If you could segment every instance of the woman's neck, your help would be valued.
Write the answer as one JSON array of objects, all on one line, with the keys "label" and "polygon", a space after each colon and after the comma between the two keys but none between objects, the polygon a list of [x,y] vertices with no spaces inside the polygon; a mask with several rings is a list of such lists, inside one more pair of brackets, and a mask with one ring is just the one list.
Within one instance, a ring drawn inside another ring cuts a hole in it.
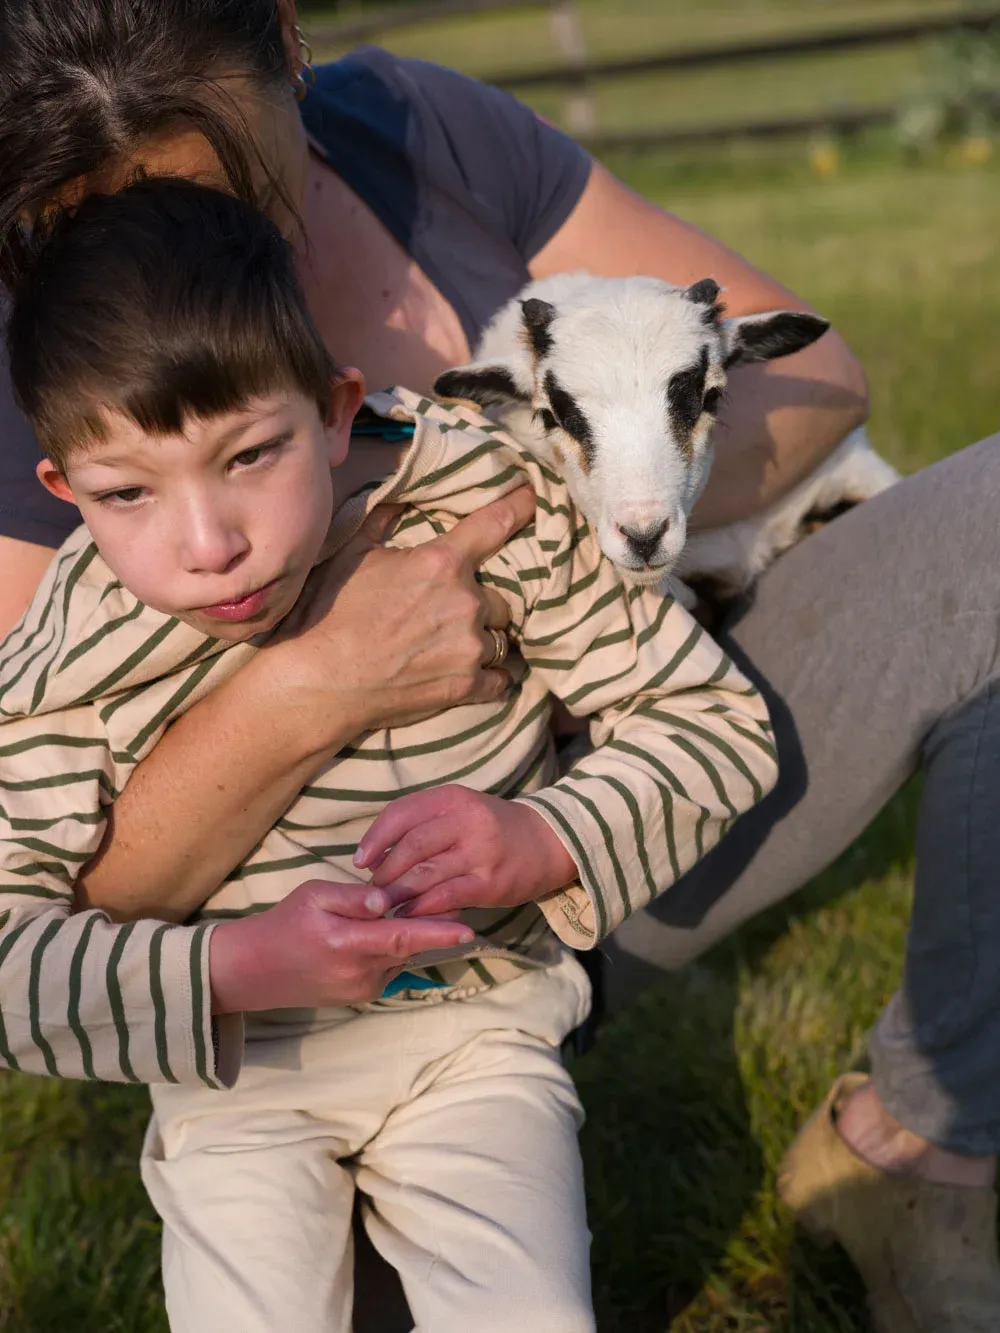
[{"label": "woman's neck", "polygon": [[315,322],[335,359],[361,368],[373,390],[395,383],[426,393],[441,370],[469,359],[469,347],[455,311],[366,204],[314,149],[309,155],[303,203],[304,238],[299,251],[299,271]]}]

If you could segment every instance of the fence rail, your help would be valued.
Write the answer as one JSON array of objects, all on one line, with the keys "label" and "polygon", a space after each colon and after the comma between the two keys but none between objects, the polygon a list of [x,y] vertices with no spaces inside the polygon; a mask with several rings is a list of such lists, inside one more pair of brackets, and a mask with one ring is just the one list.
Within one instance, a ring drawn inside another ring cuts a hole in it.
[{"label": "fence rail", "polygon": [[315,40],[346,47],[388,32],[450,18],[529,8],[549,10],[552,39],[563,59],[557,64],[533,69],[511,70],[484,76],[484,81],[514,91],[556,86],[567,90],[566,115],[570,130],[596,151],[627,147],[682,146],[741,138],[775,139],[823,130],[846,132],[894,121],[899,110],[894,106],[832,108],[804,115],[711,125],[602,133],[597,129],[593,87],[598,80],[635,77],[651,73],[716,68],[757,61],[776,60],[901,44],[962,31],[982,33],[1000,25],[1000,6],[976,6],[912,18],[857,25],[769,39],[663,51],[645,55],[594,61],[588,56],[575,0],[426,0],[407,6],[381,10],[354,20],[307,24]]},{"label": "fence rail", "polygon": [[[980,7],[914,20],[869,24],[784,38],[656,53],[651,55],[587,63],[586,76],[591,79],[629,76],[646,73],[711,68],[759,60],[894,45],[960,30],[983,32],[1000,23],[1000,8],[984,9]],[[487,76],[486,81],[510,89],[519,89],[572,83],[579,78],[579,73],[561,64],[540,69],[514,71]]]},{"label": "fence rail", "polygon": [[349,46],[392,31],[453,18],[520,9],[546,7],[550,0],[425,0],[417,3],[376,10],[348,20],[318,20],[310,22],[308,12],[302,17],[312,39],[336,45]]}]

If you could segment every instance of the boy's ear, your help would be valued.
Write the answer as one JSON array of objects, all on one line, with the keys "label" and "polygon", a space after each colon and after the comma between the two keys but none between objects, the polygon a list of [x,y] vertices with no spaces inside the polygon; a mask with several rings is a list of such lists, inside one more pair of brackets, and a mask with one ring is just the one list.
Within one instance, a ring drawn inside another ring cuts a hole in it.
[{"label": "boy's ear", "polygon": [[324,424],[330,452],[329,460],[331,466],[336,466],[343,462],[347,454],[352,424],[364,401],[366,390],[365,377],[361,371],[352,367],[346,367],[339,370],[332,386],[330,409]]},{"label": "boy's ear", "polygon": [[41,483],[51,494],[64,501],[75,504],[75,499],[64,473],[50,460],[45,458],[37,465],[36,474]]}]

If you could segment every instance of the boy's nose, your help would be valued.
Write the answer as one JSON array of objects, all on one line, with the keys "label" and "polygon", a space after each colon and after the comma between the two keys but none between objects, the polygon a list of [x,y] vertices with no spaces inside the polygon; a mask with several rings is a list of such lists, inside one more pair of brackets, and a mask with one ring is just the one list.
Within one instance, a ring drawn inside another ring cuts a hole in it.
[{"label": "boy's nose", "polygon": [[202,518],[192,521],[185,535],[185,563],[189,572],[219,575],[227,572],[238,564],[250,548],[249,540],[239,526],[211,521],[206,521]]}]

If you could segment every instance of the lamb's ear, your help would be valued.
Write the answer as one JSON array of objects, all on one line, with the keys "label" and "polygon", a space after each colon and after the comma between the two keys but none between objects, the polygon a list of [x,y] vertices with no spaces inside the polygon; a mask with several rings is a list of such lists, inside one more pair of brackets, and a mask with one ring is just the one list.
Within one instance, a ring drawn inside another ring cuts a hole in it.
[{"label": "lamb's ear", "polygon": [[720,299],[721,289],[718,283],[712,278],[706,278],[693,283],[682,291],[684,299],[701,308],[701,321],[708,328],[717,329],[721,327],[724,307]]},{"label": "lamb's ear", "polygon": [[551,350],[552,344],[550,326],[557,312],[555,307],[550,303],[538,298],[529,298],[521,303],[523,323],[531,345],[537,357],[542,358]]},{"label": "lamb's ear", "polygon": [[727,369],[738,365],[780,358],[801,350],[816,341],[830,326],[828,321],[818,316],[800,312],[780,311],[733,318],[725,323],[727,350],[725,364]]},{"label": "lamb's ear", "polygon": [[475,403],[484,408],[512,402],[531,402],[531,394],[518,386],[513,365],[501,362],[475,362],[443,372],[434,382],[434,393],[440,397],[464,399]]},{"label": "lamb's ear", "polygon": [[685,289],[683,294],[686,300],[698,305],[715,306],[721,291],[719,284],[710,278],[705,278],[694,283]]}]

